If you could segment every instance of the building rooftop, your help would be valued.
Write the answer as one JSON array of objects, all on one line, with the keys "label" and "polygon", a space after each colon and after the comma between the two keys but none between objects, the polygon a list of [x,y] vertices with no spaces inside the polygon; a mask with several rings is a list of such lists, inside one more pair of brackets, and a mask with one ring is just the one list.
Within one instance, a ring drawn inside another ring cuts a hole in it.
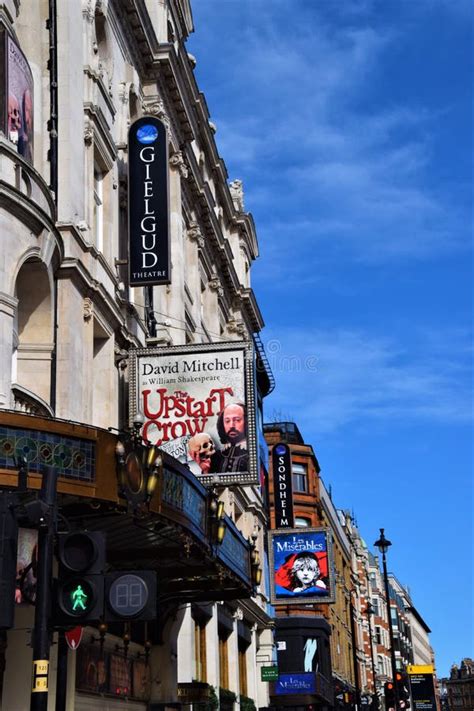
[{"label": "building rooftop", "polygon": [[271,432],[279,432],[281,436],[282,441],[288,444],[299,444],[304,445],[305,443],[303,438],[297,426],[294,422],[273,422],[263,424],[264,433]]}]

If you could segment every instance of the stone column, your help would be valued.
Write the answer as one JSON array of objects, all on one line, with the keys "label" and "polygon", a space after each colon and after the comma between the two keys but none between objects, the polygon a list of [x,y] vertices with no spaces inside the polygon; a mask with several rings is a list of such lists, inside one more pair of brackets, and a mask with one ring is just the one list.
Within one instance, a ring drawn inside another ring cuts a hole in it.
[{"label": "stone column", "polygon": [[12,408],[11,383],[14,322],[18,302],[18,299],[0,291],[0,408]]}]

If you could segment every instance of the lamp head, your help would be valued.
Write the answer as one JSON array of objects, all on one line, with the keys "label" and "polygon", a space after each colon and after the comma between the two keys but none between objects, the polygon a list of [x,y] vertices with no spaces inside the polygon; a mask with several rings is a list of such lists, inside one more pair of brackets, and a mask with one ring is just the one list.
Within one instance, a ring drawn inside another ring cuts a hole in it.
[{"label": "lamp head", "polygon": [[389,540],[385,538],[384,532],[384,528],[380,528],[380,537],[374,544],[379,550],[382,554],[385,554],[388,550],[388,549],[392,544]]},{"label": "lamp head", "polygon": [[144,424],[145,420],[143,413],[139,410],[138,409],[134,416],[133,421],[133,425],[136,430],[140,430]]}]

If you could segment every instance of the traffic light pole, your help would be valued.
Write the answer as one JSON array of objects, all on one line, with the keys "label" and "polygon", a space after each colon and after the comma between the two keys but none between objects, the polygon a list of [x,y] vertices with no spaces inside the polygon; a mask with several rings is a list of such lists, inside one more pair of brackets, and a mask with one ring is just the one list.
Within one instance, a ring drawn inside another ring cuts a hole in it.
[{"label": "traffic light pole", "polygon": [[53,556],[55,517],[57,471],[51,467],[47,467],[43,475],[40,499],[44,505],[44,513],[39,522],[38,539],[38,555],[37,584],[34,627],[33,634],[33,663],[30,711],[47,711],[49,682],[49,665],[51,638],[50,618],[51,614],[51,593],[53,565]]},{"label": "traffic light pole", "polygon": [[66,640],[64,631],[62,629],[58,634],[57,663],[56,696],[55,711],[65,711],[66,707],[67,689],[67,674],[68,652],[68,646]]},{"label": "traffic light pole", "polygon": [[399,703],[399,699],[396,676],[396,664],[393,629],[390,605],[390,598],[386,557],[385,552],[382,552],[383,574],[386,599],[390,643],[391,661],[393,683],[394,689],[395,707],[395,711],[399,711],[400,708]]}]

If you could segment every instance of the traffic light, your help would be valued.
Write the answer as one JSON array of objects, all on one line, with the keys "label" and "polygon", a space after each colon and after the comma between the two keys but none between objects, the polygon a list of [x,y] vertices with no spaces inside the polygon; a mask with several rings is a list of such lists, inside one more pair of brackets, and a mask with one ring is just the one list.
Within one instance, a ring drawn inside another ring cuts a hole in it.
[{"label": "traffic light", "polygon": [[96,621],[102,618],[104,610],[104,570],[106,558],[106,547],[105,534],[101,532],[95,532],[75,531],[70,533],[58,534],[58,547],[57,552],[59,565],[56,598],[57,603],[54,620],[56,626],[69,626]]},{"label": "traffic light", "polygon": [[385,703],[385,707],[386,711],[395,711],[395,688],[393,682],[385,682],[384,687]]},{"label": "traffic light", "polygon": [[155,571],[136,570],[138,571],[118,571],[107,574],[105,581],[105,618],[107,622],[132,620],[147,621],[155,619],[157,615],[156,605],[157,601],[157,575]]},{"label": "traffic light", "polygon": [[0,629],[8,629],[13,626],[15,598],[17,551],[18,539],[18,525],[15,513],[13,497],[6,491],[0,494],[0,598],[1,602],[0,607]]},{"label": "traffic light", "polygon": [[397,672],[396,675],[397,692],[399,704],[399,708],[404,711],[409,710],[410,708],[410,693],[409,678],[407,672]]}]

